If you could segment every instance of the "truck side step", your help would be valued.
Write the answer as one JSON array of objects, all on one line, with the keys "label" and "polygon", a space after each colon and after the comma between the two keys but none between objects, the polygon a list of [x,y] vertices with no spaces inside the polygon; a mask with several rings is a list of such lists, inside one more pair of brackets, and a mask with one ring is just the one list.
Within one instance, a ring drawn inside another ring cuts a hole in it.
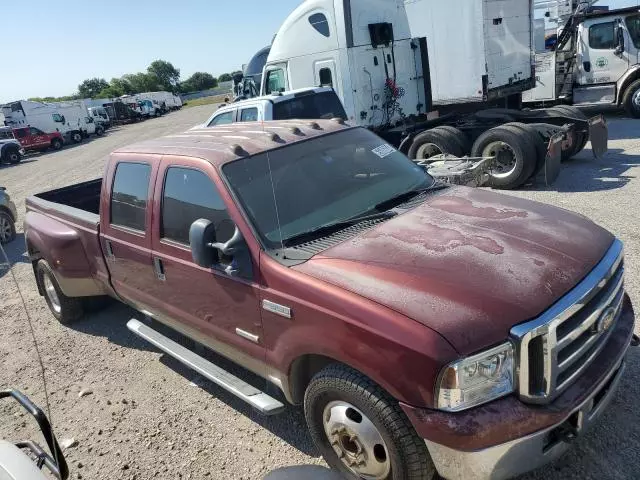
[{"label": "truck side step", "polygon": [[127,328],[135,334],[144,339],[183,364],[187,366],[252,406],[263,414],[268,415],[278,414],[284,410],[284,404],[238,378],[230,373],[170,339],[148,326],[135,319],[130,319],[127,324]]}]

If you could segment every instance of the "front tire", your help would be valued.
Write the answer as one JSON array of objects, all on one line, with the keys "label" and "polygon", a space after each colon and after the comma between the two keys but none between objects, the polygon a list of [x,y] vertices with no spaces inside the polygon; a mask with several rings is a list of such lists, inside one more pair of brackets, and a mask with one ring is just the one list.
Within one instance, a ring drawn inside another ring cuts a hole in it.
[{"label": "front tire", "polygon": [[59,150],[62,148],[63,144],[62,140],[58,139],[59,138],[54,138],[51,142],[51,146],[53,150]]},{"label": "front tire", "polygon": [[36,266],[36,277],[39,285],[51,312],[56,319],[62,324],[68,325],[81,317],[83,313],[82,303],[81,299],[66,296],[62,291],[50,266],[45,260],[41,259]]},{"label": "front tire", "polygon": [[21,160],[22,157],[18,149],[14,148],[10,148],[5,154],[3,160],[10,164],[18,164]]},{"label": "front tire", "polygon": [[636,118],[640,118],[640,80],[636,80],[629,85],[625,91],[623,97],[622,104],[627,112],[630,116]]},{"label": "front tire", "polygon": [[329,466],[340,472],[348,479],[366,478],[373,480],[430,480],[434,477],[435,469],[424,442],[418,435],[397,402],[388,394],[364,375],[348,367],[338,364],[334,364],[327,367],[314,376],[305,392],[304,405],[305,416],[312,437],[316,446]]},{"label": "front tire", "polygon": [[82,142],[83,137],[81,133],[79,132],[75,132],[71,134],[71,138],[73,142],[77,144],[81,142]]}]

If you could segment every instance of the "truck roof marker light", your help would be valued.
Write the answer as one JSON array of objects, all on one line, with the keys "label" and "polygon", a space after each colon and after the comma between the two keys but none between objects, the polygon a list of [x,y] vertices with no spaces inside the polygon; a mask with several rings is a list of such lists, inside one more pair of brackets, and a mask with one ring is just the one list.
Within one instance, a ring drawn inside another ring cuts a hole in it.
[{"label": "truck roof marker light", "polygon": [[247,153],[243,148],[241,145],[235,144],[233,144],[229,147],[233,154],[242,157],[247,155]]},{"label": "truck roof marker light", "polygon": [[308,125],[308,127],[314,130],[323,130],[317,122],[310,122]]},{"label": "truck roof marker light", "polygon": [[274,133],[271,133],[269,138],[274,142],[281,143],[286,143],[286,141],[281,138],[277,133],[273,132]]},{"label": "truck roof marker light", "polygon": [[340,125],[345,125],[345,120],[343,118],[337,117],[335,118],[333,118],[332,121]]},{"label": "truck roof marker light", "polygon": [[290,131],[293,135],[302,136],[304,135],[300,128],[294,126],[289,129]]}]

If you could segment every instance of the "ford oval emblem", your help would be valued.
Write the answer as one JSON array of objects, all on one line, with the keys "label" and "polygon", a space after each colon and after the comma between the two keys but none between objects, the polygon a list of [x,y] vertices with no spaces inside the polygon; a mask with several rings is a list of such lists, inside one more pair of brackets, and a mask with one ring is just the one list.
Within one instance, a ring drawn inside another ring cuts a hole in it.
[{"label": "ford oval emblem", "polygon": [[597,332],[601,333],[609,330],[614,323],[615,315],[615,309],[612,307],[608,307],[602,314],[600,318],[597,323]]}]

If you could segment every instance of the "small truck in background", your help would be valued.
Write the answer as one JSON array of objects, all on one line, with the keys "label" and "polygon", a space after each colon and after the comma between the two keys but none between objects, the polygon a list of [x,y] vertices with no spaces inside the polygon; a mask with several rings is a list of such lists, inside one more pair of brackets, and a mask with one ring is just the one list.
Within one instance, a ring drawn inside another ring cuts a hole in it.
[{"label": "small truck in background", "polygon": [[58,132],[46,133],[39,129],[34,127],[23,127],[13,129],[13,135],[25,151],[44,151],[49,149],[60,150],[64,145],[64,137]]},{"label": "small truck in background", "polygon": [[281,390],[288,403],[302,404],[311,437],[329,466],[352,479],[431,479],[436,472],[450,480],[505,479],[536,468],[557,458],[604,413],[623,375],[627,348],[636,344],[634,310],[624,288],[625,263],[621,241],[584,217],[559,208],[485,190],[442,184],[372,131],[336,119],[235,123],[163,137],[119,149],[110,156],[103,178],[38,194],[26,199],[25,238],[37,285],[55,318],[65,324],[81,318],[85,304],[95,297],[110,296],[137,309],[149,321],[129,320],[128,329],[265,414],[281,413],[285,405],[262,386],[250,384],[158,331],[159,323],[224,356]]}]

